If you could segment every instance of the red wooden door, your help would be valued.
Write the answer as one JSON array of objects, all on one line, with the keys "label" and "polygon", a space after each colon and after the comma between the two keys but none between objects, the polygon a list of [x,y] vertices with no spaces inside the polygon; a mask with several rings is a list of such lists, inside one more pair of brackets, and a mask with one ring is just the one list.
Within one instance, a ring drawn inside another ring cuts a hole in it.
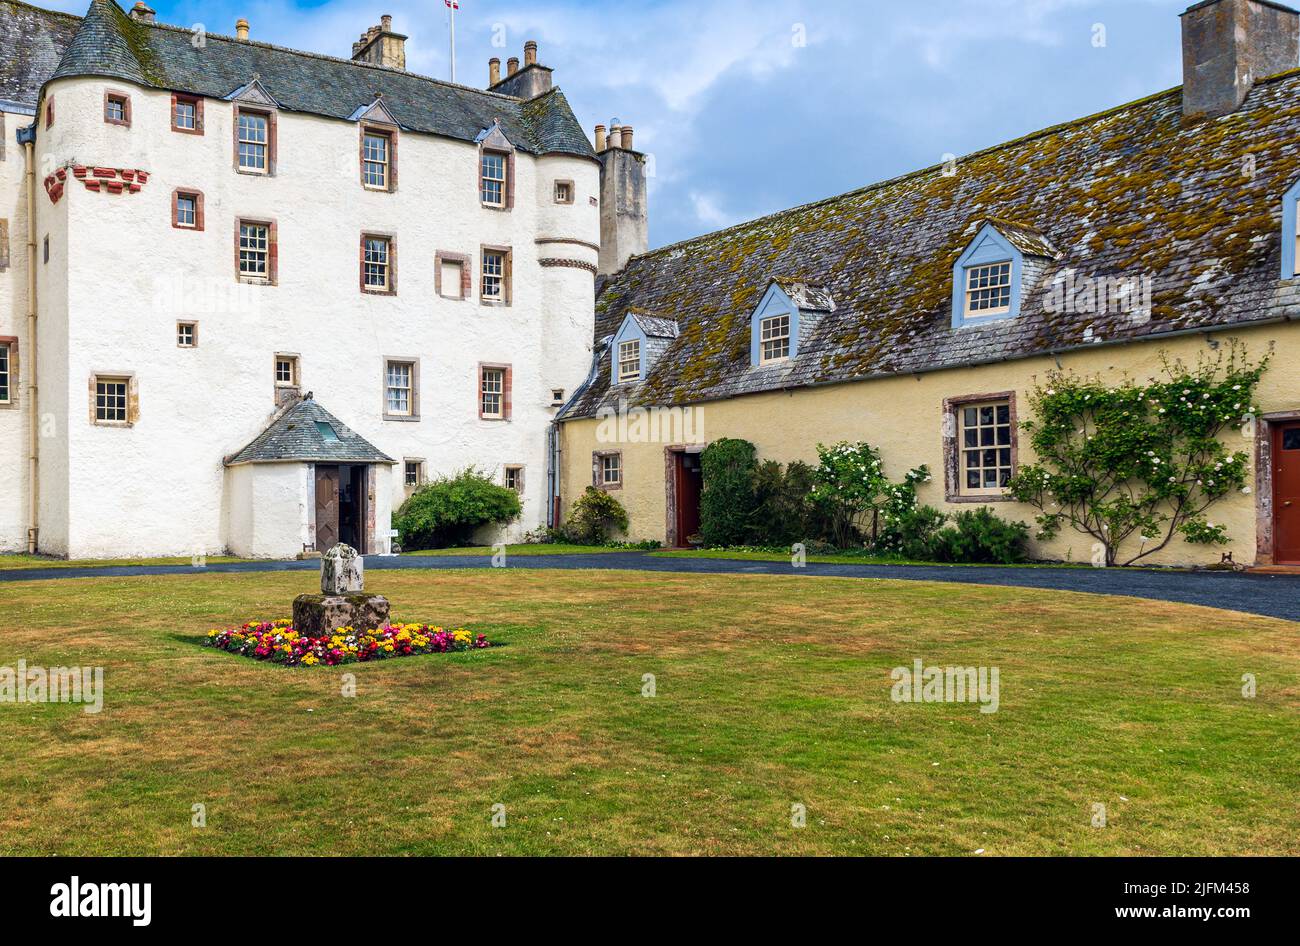
[{"label": "red wooden door", "polygon": [[1300,564],[1300,423],[1280,424],[1274,435],[1273,453],[1274,471],[1274,559],[1276,564]]},{"label": "red wooden door", "polygon": [[690,538],[699,532],[700,524],[700,498],[702,487],[702,472],[699,454],[690,454],[683,452],[677,454],[676,475],[677,529],[676,541],[678,546],[687,547]]},{"label": "red wooden door", "polygon": [[339,531],[339,468],[335,466],[317,466],[315,488],[316,542],[317,551],[324,554],[338,544],[340,536]]}]

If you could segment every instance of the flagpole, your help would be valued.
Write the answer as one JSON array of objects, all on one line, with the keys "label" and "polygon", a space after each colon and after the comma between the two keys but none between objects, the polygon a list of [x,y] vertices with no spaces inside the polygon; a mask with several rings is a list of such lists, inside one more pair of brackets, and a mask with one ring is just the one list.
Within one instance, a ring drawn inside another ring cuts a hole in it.
[{"label": "flagpole", "polygon": [[450,50],[451,72],[451,82],[456,83],[456,57],[455,34],[455,17],[457,4],[448,4],[450,21]]}]

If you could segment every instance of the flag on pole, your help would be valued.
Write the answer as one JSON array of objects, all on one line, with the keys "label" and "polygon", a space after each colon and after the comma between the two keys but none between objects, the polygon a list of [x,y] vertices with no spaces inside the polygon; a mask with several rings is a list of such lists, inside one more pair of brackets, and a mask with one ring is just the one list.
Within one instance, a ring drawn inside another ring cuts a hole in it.
[{"label": "flag on pole", "polygon": [[455,13],[459,8],[459,4],[458,0],[443,0],[449,11],[449,34],[451,77],[453,84],[456,80],[456,61],[455,38]]},{"label": "flag on pole", "polygon": [[452,9],[458,9],[459,5],[458,0],[444,0],[446,6]]}]

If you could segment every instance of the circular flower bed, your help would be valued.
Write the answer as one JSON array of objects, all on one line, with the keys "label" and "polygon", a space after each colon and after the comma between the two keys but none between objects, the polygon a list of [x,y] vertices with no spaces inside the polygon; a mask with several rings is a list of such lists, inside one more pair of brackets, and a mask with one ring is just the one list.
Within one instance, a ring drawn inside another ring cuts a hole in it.
[{"label": "circular flower bed", "polygon": [[236,629],[212,630],[202,643],[206,646],[259,660],[292,666],[337,665],[427,654],[486,648],[491,646],[484,634],[475,635],[464,629],[451,629],[419,624],[391,624],[372,631],[355,632],[350,628],[343,628],[330,637],[311,638],[297,633],[288,619],[271,622],[253,622]]}]

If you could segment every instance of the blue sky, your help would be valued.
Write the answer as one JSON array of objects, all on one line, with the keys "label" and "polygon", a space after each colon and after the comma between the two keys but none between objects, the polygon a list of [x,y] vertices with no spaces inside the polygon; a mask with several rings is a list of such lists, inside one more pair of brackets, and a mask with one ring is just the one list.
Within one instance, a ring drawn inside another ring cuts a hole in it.
[{"label": "blue sky", "polygon": [[[538,0],[462,0],[457,20],[458,81],[485,87],[490,56],[521,56],[525,39],[539,40],[541,62],[550,66],[586,129],[616,116],[636,128],[637,147],[652,153],[651,242],[657,247],[780,209],[849,190],[1178,85],[1181,81],[1179,14],[1192,0]],[[408,39],[408,69],[448,78],[446,8],[440,0],[154,0],[160,20],[230,34],[238,16],[249,18],[254,39],[346,57],[359,33],[387,12]],[[89,0],[34,0],[43,5],[83,13]],[[505,49],[493,47],[494,37],[504,37]]]}]

